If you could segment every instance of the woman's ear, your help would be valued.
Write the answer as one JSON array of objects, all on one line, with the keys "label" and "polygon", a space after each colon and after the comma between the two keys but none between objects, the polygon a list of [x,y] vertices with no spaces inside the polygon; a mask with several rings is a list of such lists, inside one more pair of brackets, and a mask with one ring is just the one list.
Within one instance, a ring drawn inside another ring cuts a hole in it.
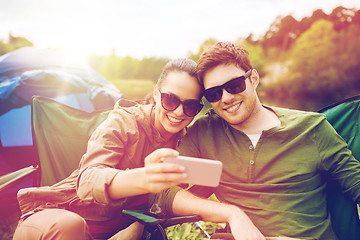
[{"label": "woman's ear", "polygon": [[156,84],[153,91],[153,99],[156,104],[157,99],[159,95],[159,92],[158,85]]}]

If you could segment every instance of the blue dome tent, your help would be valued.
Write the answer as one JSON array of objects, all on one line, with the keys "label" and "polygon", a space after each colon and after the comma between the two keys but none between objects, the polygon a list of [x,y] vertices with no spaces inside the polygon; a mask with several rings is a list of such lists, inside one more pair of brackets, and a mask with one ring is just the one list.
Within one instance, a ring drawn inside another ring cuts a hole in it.
[{"label": "blue dome tent", "polygon": [[[72,107],[88,112],[99,111],[112,108],[117,100],[122,97],[121,92],[111,83],[86,64],[77,62],[71,59],[64,53],[54,50],[25,47],[0,56],[0,176],[2,176],[32,165],[37,166],[36,149],[33,145],[31,122],[31,104],[33,96],[42,96],[50,98]],[[30,175],[12,185],[12,186],[0,191],[0,195],[1,201],[8,199],[14,200],[17,191],[21,188],[37,185],[39,183],[34,183],[34,176]]]}]

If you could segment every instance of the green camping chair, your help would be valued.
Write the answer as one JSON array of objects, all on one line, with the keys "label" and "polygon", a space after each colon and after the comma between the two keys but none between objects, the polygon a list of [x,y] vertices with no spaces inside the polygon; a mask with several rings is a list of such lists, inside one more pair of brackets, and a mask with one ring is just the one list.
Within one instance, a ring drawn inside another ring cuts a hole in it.
[{"label": "green camping chair", "polygon": [[[86,151],[87,143],[92,133],[101,122],[105,120],[110,110],[106,111],[89,113],[84,111],[73,108],[45,97],[34,97],[32,104],[32,116],[33,138],[38,150],[39,161],[41,166],[41,186],[55,184],[68,176],[76,169],[82,156]],[[189,216],[170,218],[160,218],[146,213],[146,210],[140,211],[134,211],[124,210],[123,214],[136,221],[143,223],[145,225],[143,239],[167,239],[164,229],[169,226],[189,222],[194,222],[200,220],[200,216]]]},{"label": "green camping chair", "polygon": [[[352,150],[353,154],[357,160],[360,160],[360,96],[350,98],[325,108],[319,111],[320,112],[326,115],[327,119],[348,144],[348,148]],[[328,186],[328,195],[327,200],[329,209],[332,219],[332,225],[335,232],[341,240],[360,240],[360,222],[358,214],[357,204],[354,203],[350,197],[342,193],[339,186],[335,182],[329,181]]]},{"label": "green camping chair", "polygon": [[87,142],[91,134],[102,121],[105,120],[110,110],[101,112],[94,112],[90,113],[77,109],[68,106],[49,98],[37,96],[33,98],[32,107],[32,127],[34,144],[37,148],[41,171],[41,186],[48,185],[52,185],[62,180],[67,177],[77,168],[82,155],[86,152]]}]

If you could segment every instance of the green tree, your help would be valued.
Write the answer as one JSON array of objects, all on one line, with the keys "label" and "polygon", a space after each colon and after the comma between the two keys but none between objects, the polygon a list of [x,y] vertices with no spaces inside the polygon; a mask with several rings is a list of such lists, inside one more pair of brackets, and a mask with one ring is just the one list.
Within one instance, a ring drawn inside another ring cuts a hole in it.
[{"label": "green tree", "polygon": [[143,76],[141,74],[137,75],[138,72],[139,70],[139,66],[140,60],[129,56],[125,56],[127,57],[119,58],[119,59],[117,63],[118,65],[118,78],[132,79],[135,78],[136,75],[140,78]]},{"label": "green tree", "polygon": [[341,80],[341,83],[344,94],[352,95],[357,94],[360,90],[360,51],[358,37],[360,34],[360,24],[352,24],[340,32],[335,39],[336,47],[336,68],[339,73],[339,80]]},{"label": "green tree", "polygon": [[8,38],[9,38],[8,42],[12,47],[13,51],[14,50],[24,47],[33,47],[34,45],[33,43],[24,37],[18,37],[14,36],[11,34],[10,33]]},{"label": "green tree", "polygon": [[[307,31],[299,38],[294,46],[292,53],[292,57],[293,63],[290,67],[290,71],[299,73],[304,78],[303,81],[306,81],[307,85],[310,89],[323,84],[329,87],[329,84],[334,84],[334,80],[338,78],[335,67],[336,60],[336,47],[334,41],[336,37],[336,33],[333,29],[333,25],[331,22],[324,20],[319,20]],[[319,79],[316,81],[312,80]]]},{"label": "green tree", "polygon": [[110,80],[112,80],[117,79],[118,71],[117,62],[118,60],[116,55],[106,56],[90,55],[92,56],[88,56],[87,61],[89,65],[106,78]]},{"label": "green tree", "polygon": [[252,64],[254,68],[258,71],[261,76],[264,75],[264,67],[266,60],[265,54],[263,49],[261,45],[258,43],[253,41],[249,41],[249,39],[244,40],[246,41],[241,42],[241,43],[249,53],[249,56]]},{"label": "green tree", "polygon": [[336,67],[337,63],[337,47],[334,41],[337,35],[333,28],[333,23],[325,20],[319,20],[312,25],[311,28],[302,34],[293,47],[291,56],[292,62],[289,68],[289,73],[286,77],[288,91],[296,95],[299,99],[299,101],[308,101],[305,99],[311,99],[316,101],[320,104],[324,104],[335,101],[339,98],[341,83],[339,80],[340,74]]},{"label": "green tree", "polygon": [[149,79],[150,79],[156,82],[156,81],[159,77],[162,70],[169,60],[170,59],[165,58],[161,58],[152,57],[148,58],[144,58],[139,62],[137,74],[135,76],[136,78]]},{"label": "green tree", "polygon": [[8,38],[8,42],[5,42],[0,40],[0,55],[10,52],[23,47],[31,47],[35,45],[30,41],[24,37],[18,37],[14,36],[11,34],[9,34]]},{"label": "green tree", "polygon": [[213,45],[218,42],[217,40],[213,38],[208,38],[210,39],[205,40],[200,47],[198,52],[195,54],[190,54],[188,57],[196,62],[199,60],[200,56],[205,50]]},{"label": "green tree", "polygon": [[309,30],[305,32],[298,38],[291,51],[291,62],[288,73],[280,79],[280,83],[270,91],[274,97],[276,91],[278,98],[283,97],[282,101],[289,99],[296,100],[299,104],[295,107],[310,110],[315,110],[348,97],[354,89],[359,78],[357,74],[359,73],[358,68],[360,52],[354,39],[353,34],[360,31],[359,26],[350,27],[340,32],[335,31],[333,22],[323,20],[319,20],[312,25]]},{"label": "green tree", "polygon": [[264,36],[263,41],[263,46],[266,51],[272,47],[276,47],[280,49],[285,50],[289,49],[296,39],[301,33],[299,29],[299,23],[295,18],[290,15],[284,17],[278,16],[275,20],[271,25],[269,29]]},{"label": "green tree", "polygon": [[140,60],[129,56],[123,57],[117,56],[115,53],[110,56],[105,56],[91,55],[87,57],[88,64],[106,78],[112,81],[115,81],[121,79],[150,79],[156,81],[160,74],[163,68],[169,60],[168,58],[158,58],[156,57],[144,58]]},{"label": "green tree", "polygon": [[12,48],[9,44],[2,41],[0,41],[0,56],[7,53],[12,51]]}]

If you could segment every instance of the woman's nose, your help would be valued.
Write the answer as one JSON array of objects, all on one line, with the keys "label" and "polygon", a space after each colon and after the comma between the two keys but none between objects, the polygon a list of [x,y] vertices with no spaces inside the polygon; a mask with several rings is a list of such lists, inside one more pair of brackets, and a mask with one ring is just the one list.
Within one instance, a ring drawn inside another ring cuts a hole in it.
[{"label": "woman's nose", "polygon": [[183,105],[181,104],[174,110],[173,111],[176,116],[182,116],[184,114],[183,109]]}]

